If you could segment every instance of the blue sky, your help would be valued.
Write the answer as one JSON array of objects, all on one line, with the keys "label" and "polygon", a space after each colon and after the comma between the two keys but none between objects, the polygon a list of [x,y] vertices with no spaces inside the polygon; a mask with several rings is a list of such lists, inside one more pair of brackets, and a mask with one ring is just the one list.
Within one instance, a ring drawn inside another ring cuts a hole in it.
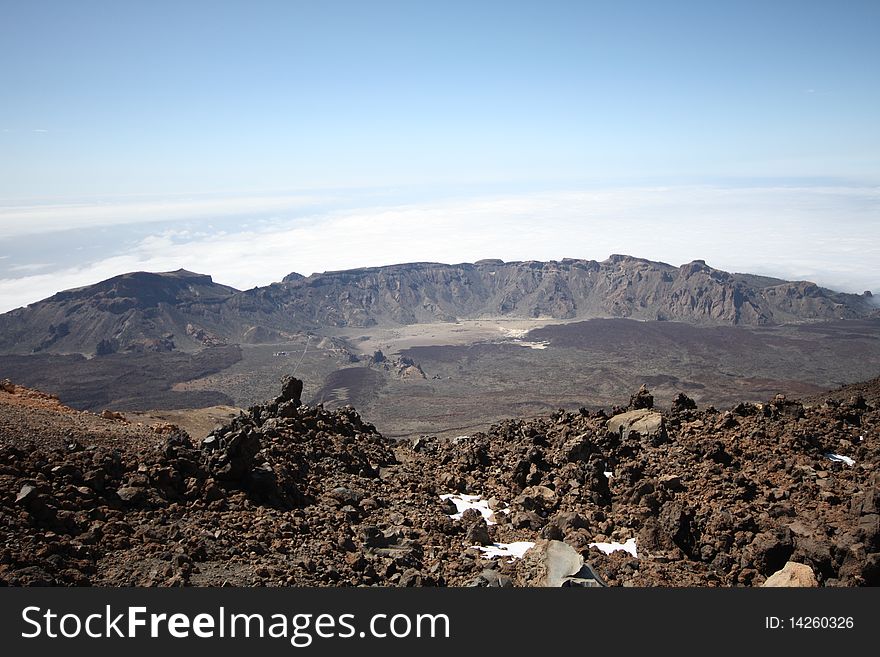
[{"label": "blue sky", "polygon": [[[239,234],[242,251],[255,221],[265,230],[325,230],[343,209],[366,223],[346,226],[356,236],[376,235],[369,219],[391,207],[432,209],[405,220],[411,248],[398,259],[426,260],[445,225],[441,209],[502,199],[510,215],[479,216],[490,229],[482,257],[503,257],[529,250],[503,229],[518,206],[531,208],[533,224],[569,217],[554,248],[551,235],[536,257],[603,257],[590,244],[618,245],[613,239],[573,244],[570,235],[612,229],[589,218],[614,209],[665,234],[701,234],[693,256],[720,251],[728,268],[757,267],[784,276],[810,275],[821,283],[857,288],[880,282],[866,259],[878,255],[880,156],[880,2],[808,2],[369,2],[31,2],[3,2],[0,40],[0,291],[32,286],[35,294],[111,271],[107,262],[148,268],[165,262],[143,256],[143,240],[186,231],[195,244],[208,244],[218,233]],[[832,240],[836,226],[858,232],[862,247],[844,262],[832,243],[825,261],[796,250],[783,233],[768,226],[773,258],[764,264],[721,248],[704,229],[719,217],[756,227],[782,213],[788,226]],[[85,237],[97,229],[94,248],[83,248],[82,261],[41,246],[65,242],[64,229]],[[339,257],[331,250],[304,261],[277,262],[277,270],[331,269],[358,256]],[[671,238],[619,250],[666,261],[685,255]],[[231,270],[206,272],[235,286],[254,283]],[[587,192],[619,196],[600,211],[584,200]],[[353,264],[384,264],[393,255],[372,251]],[[35,298],[7,292],[0,309]],[[475,249],[464,248],[436,254],[464,261]],[[557,210],[573,194],[580,194],[576,213]],[[698,213],[711,195],[714,216]],[[55,275],[42,287],[26,277]],[[557,196],[536,210],[533,199]],[[199,262],[180,265],[200,271]]]}]

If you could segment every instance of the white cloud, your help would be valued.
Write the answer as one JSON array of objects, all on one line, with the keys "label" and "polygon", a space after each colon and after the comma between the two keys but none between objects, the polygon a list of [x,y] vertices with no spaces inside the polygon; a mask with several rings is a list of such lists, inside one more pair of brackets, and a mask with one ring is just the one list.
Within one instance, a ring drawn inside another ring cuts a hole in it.
[{"label": "white cloud", "polygon": [[244,196],[181,198],[170,200],[117,200],[110,202],[92,202],[57,204],[14,204],[0,205],[0,238],[42,234],[65,230],[134,224],[179,221],[190,219],[227,217],[249,213],[253,215],[263,213],[288,212],[319,203],[325,199],[310,195],[266,195],[260,196]]},{"label": "white cloud", "polygon": [[531,194],[345,210],[286,221],[280,219],[267,226],[215,234],[167,231],[150,236],[126,252],[78,267],[49,273],[0,280],[0,311],[42,299],[62,289],[93,283],[132,270],[164,271],[182,268],[213,275],[214,280],[243,289],[276,281],[292,271],[303,273],[418,261],[463,262],[486,258],[512,260],[577,258],[604,259],[611,253],[625,253],[678,265],[699,258],[720,269],[812,280],[826,286],[853,291],[880,287],[876,264],[880,259],[877,225],[880,191],[876,188],[782,188],[660,187]]},{"label": "white cloud", "polygon": [[26,264],[11,265],[7,267],[8,271],[13,272],[31,272],[52,268],[52,263],[28,263]]}]

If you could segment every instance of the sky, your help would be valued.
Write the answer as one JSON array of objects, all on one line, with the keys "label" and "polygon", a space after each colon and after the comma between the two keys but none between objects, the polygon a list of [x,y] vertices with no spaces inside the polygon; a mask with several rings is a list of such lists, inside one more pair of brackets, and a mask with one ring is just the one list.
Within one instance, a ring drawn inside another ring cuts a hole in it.
[{"label": "sky", "polygon": [[581,1],[312,2],[252,0],[248,2],[57,2],[4,0],[0,13],[0,312],[132,269],[159,271],[184,267],[240,289],[269,283],[295,270],[300,273],[424,260],[604,258],[618,252],[678,264],[700,258],[719,268],[810,280],[845,291],[880,288],[880,41],[880,3],[873,1],[601,2]]}]

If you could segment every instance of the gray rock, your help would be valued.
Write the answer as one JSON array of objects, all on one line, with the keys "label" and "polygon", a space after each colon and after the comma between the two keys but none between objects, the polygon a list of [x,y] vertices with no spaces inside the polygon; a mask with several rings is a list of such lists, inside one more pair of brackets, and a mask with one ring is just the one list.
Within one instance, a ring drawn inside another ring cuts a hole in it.
[{"label": "gray rock", "polygon": [[466,586],[471,587],[493,587],[508,588],[513,587],[513,581],[507,576],[493,569],[486,569]]},{"label": "gray rock", "polygon": [[623,439],[629,438],[631,434],[637,434],[641,437],[651,438],[658,437],[666,438],[666,432],[664,419],[660,413],[647,409],[638,409],[613,416],[608,422],[607,427],[608,431],[619,436]]},{"label": "gray rock", "polygon": [[146,491],[142,488],[127,486],[126,487],[122,487],[117,490],[117,494],[122,501],[129,502],[135,502],[139,501],[145,497]]},{"label": "gray rock", "polygon": [[29,485],[23,485],[16,497],[15,502],[17,504],[22,504],[26,503],[30,500],[35,498],[37,494],[37,490],[35,486]]},{"label": "gray rock", "polygon": [[590,566],[585,564],[583,557],[573,548],[564,542],[553,540],[539,540],[524,556],[519,566],[520,582],[523,586],[556,588],[561,587],[600,587],[605,585]]},{"label": "gray rock", "polygon": [[330,491],[329,496],[341,506],[350,505],[357,507],[363,498],[363,494],[348,487],[337,487]]},{"label": "gray rock", "polygon": [[481,517],[480,520],[472,524],[467,530],[465,540],[471,545],[480,545],[482,546],[491,545],[493,541],[490,537],[487,524]]}]

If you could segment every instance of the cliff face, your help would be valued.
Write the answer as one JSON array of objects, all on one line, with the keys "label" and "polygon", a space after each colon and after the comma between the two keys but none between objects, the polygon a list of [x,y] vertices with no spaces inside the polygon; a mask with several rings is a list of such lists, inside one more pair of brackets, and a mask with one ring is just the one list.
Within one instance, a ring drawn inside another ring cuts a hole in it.
[{"label": "cliff face", "polygon": [[505,315],[509,316],[562,318],[625,317],[646,320],[672,320],[701,325],[752,325],[867,317],[877,310],[866,296],[837,293],[806,282],[789,282],[724,272],[697,261],[678,267],[617,254],[602,262],[580,260],[509,262],[491,260],[455,265],[419,263],[318,274],[306,278],[289,276],[283,283],[242,293],[223,306],[240,314],[262,313],[262,319],[280,326],[289,321],[311,326],[365,326],[451,320],[455,318]]},{"label": "cliff face", "polygon": [[242,292],[214,283],[210,277],[183,271],[162,274],[136,273],[119,276],[96,285],[60,293],[48,299],[0,316],[0,352],[29,353],[35,351],[101,353],[121,350],[195,348],[207,345],[283,338],[287,332],[331,326],[357,326],[396,325],[492,316],[572,318],[623,317],[644,320],[668,320],[700,325],[757,325],[869,317],[877,314],[877,307],[868,296],[838,293],[807,282],[790,282],[716,270],[698,260],[679,267],[616,254],[602,262],[581,260],[507,262],[486,260],[471,264],[416,263],[324,273],[305,277],[292,273],[281,282]]}]

